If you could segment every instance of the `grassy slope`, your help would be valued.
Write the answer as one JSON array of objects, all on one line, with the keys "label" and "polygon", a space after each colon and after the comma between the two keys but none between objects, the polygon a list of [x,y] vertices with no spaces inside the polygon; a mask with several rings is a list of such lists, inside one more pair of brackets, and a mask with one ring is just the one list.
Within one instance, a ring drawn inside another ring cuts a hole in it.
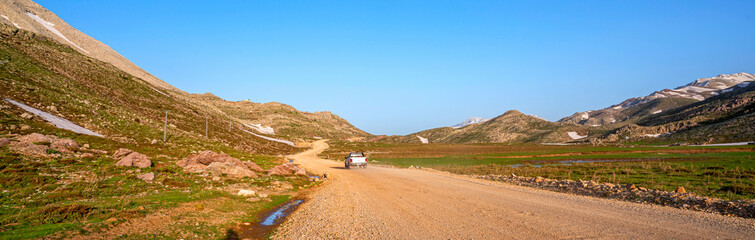
[{"label": "grassy slope", "polygon": [[[299,151],[291,147],[254,138],[238,131],[229,132],[225,115],[182,100],[169,92],[167,96],[152,89],[150,85],[107,64],[82,55],[68,47],[37,35],[0,24],[0,96],[16,100],[65,118],[107,136],[107,139],[77,134],[56,128],[38,118],[27,119],[19,117],[24,111],[5,102],[0,102],[0,137],[37,132],[75,139],[79,144],[89,144],[91,148],[105,150],[111,153],[122,146],[145,154],[152,159],[154,167],[139,171],[156,173],[155,182],[146,182],[136,179],[134,169],[113,167],[116,160],[107,155],[96,154],[91,158],[64,157],[40,158],[20,156],[6,147],[0,147],[0,223],[0,239],[31,238],[56,234],[87,234],[105,231],[114,225],[103,220],[117,218],[117,223],[173,208],[191,202],[201,203],[209,202],[213,208],[203,212],[215,216],[194,218],[199,222],[214,219],[212,223],[203,223],[204,229],[190,229],[193,222],[177,221],[168,233],[156,233],[153,237],[181,238],[197,234],[204,237],[219,238],[234,224],[254,216],[256,212],[272,203],[264,201],[252,203],[229,193],[238,188],[269,188],[278,182],[289,182],[296,188],[310,185],[305,178],[264,177],[211,181],[205,176],[185,173],[175,165],[175,161],[195,151],[208,150],[227,153],[244,161],[254,161],[266,169],[283,161],[279,157],[269,156]],[[163,138],[163,110],[170,110],[168,143],[150,144],[151,140]],[[210,116],[210,139],[204,137],[204,116]],[[29,130],[19,130],[22,125],[30,126]],[[273,202],[280,197],[272,197]]]},{"label": "grassy slope", "polygon": [[233,102],[224,100],[211,94],[191,94],[191,98],[200,101],[210,104],[220,110],[233,116],[243,122],[247,123],[260,124],[274,128],[277,136],[282,136],[291,139],[319,137],[333,139],[345,139],[351,137],[361,137],[371,135],[355,127],[345,120],[329,112],[317,112],[313,113],[300,111],[291,106],[284,104],[275,102],[265,103],[256,103],[248,101]]}]

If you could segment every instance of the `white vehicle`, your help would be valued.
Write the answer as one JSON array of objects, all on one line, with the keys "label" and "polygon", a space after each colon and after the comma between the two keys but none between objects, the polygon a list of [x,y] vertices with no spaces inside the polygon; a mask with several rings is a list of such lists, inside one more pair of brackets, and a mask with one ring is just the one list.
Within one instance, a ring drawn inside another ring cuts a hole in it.
[{"label": "white vehicle", "polygon": [[345,158],[345,168],[349,168],[352,166],[354,166],[366,168],[367,166],[366,156],[361,152],[352,152],[346,157]]}]

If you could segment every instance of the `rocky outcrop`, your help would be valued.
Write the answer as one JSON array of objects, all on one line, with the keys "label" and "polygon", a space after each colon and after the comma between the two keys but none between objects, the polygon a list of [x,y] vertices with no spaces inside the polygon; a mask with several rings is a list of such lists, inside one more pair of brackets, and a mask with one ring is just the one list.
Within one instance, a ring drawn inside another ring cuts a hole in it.
[{"label": "rocky outcrop", "polygon": [[285,163],[274,167],[267,171],[270,176],[274,175],[284,176],[289,175],[295,175],[306,176],[306,171],[292,163]]},{"label": "rocky outcrop", "polygon": [[232,163],[226,162],[213,162],[207,166],[203,172],[210,173],[214,176],[220,176],[224,175],[235,178],[240,178],[245,177],[256,178],[257,176],[253,171],[249,170],[246,166],[242,166],[236,165]]},{"label": "rocky outcrop", "polygon": [[79,146],[74,140],[66,138],[59,138],[53,135],[44,135],[37,133],[33,133],[16,137],[16,141],[10,141],[10,139],[5,139],[10,146],[10,149],[15,151],[23,155],[35,157],[49,157],[52,155],[71,154],[80,149]]},{"label": "rocky outcrop", "polygon": [[124,166],[128,167],[133,166],[141,168],[146,168],[151,167],[152,163],[148,156],[145,155],[137,152],[133,152],[128,155],[120,160],[114,165],[119,166]]},{"label": "rocky outcrop", "polygon": [[33,133],[19,137],[16,139],[20,142],[31,143],[37,144],[38,143],[49,143],[51,142],[51,138],[47,136],[37,133]]},{"label": "rocky outcrop", "polygon": [[207,150],[196,154],[191,155],[177,162],[176,164],[181,167],[187,172],[202,173],[209,173],[215,176],[221,176],[225,175],[230,177],[234,177],[238,178],[243,177],[249,177],[254,178],[258,176],[251,170],[249,166],[256,166],[256,170],[261,168],[254,163],[250,164],[249,162],[243,162],[236,158],[230,156],[224,153],[217,153]]},{"label": "rocky outcrop", "polygon": [[133,151],[129,149],[122,148],[118,148],[120,149],[116,150],[112,156],[115,159],[120,159],[132,153]]},{"label": "rocky outcrop", "polygon": [[136,177],[139,179],[150,182],[150,181],[154,180],[155,176],[155,174],[153,173],[146,173],[142,174],[138,174]]},{"label": "rocky outcrop", "polygon": [[623,184],[625,185],[606,183],[601,184],[593,181],[556,180],[539,177],[535,178],[529,177],[494,175],[478,175],[472,176],[477,178],[510,183],[518,185],[534,187],[580,195],[609,198],[642,203],[656,204],[699,211],[718,213],[724,215],[730,215],[748,218],[755,218],[755,200],[745,200],[729,201],[721,199],[699,196],[688,192],[682,187],[677,188],[674,192],[670,192],[637,187],[633,184]]}]

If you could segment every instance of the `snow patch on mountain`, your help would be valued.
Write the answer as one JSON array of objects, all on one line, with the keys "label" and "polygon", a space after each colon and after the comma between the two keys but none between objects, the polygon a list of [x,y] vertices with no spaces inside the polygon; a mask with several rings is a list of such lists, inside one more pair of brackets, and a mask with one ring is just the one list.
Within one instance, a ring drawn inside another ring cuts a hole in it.
[{"label": "snow patch on mountain", "polygon": [[483,123],[489,120],[491,120],[490,119],[479,117],[471,117],[458,124],[451,126],[451,127],[455,129],[460,128],[467,126],[471,124],[476,124]]},{"label": "snow patch on mountain", "polygon": [[40,110],[22,103],[9,99],[4,100],[23,109],[40,117],[53,124],[57,127],[63,129],[69,130],[78,133],[83,134],[100,137],[104,137],[104,136],[95,132],[80,126],[68,120],[51,114]]},{"label": "snow patch on mountain", "polygon": [[274,129],[273,128],[268,126],[264,126],[260,124],[242,124],[257,131],[261,133],[266,134],[274,135],[275,133]]},{"label": "snow patch on mountain", "polygon": [[581,139],[587,137],[587,135],[581,136],[583,135],[580,135],[576,132],[567,132],[568,136],[575,140]]},{"label": "snow patch on mountain", "polygon": [[418,139],[422,142],[421,143],[425,144],[429,143],[429,140],[426,138],[422,137],[418,135],[417,134]]},{"label": "snow patch on mountain", "polygon": [[13,24],[16,28],[21,29],[22,29],[19,25],[11,20],[10,19],[10,18],[4,15],[0,15],[1,16]]},{"label": "snow patch on mountain", "polygon": [[66,37],[54,27],[54,24],[46,21],[40,17],[32,13],[28,12],[26,12],[27,16],[28,16],[50,31],[56,35],[60,37],[69,43],[86,53],[89,54],[89,52],[85,50],[70,40]]},{"label": "snow patch on mountain", "polygon": [[278,139],[261,135],[245,130],[247,129],[240,128],[241,131],[248,133],[257,137],[271,141],[277,142],[289,145],[295,147],[295,144],[293,142],[286,140]]},{"label": "snow patch on mountain", "polygon": [[653,112],[651,113],[653,114],[657,114],[662,112],[664,110],[657,110]]}]

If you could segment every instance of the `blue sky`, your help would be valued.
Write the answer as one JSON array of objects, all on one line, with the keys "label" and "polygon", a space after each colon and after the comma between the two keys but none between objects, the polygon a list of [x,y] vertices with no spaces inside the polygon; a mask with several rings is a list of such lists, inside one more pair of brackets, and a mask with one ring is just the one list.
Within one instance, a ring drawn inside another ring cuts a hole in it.
[{"label": "blue sky", "polygon": [[36,0],[78,29],[107,44],[144,69],[180,89],[194,93],[211,92],[228,100],[250,99],[256,102],[282,102],[306,111],[330,111],[348,120],[357,127],[374,134],[406,134],[430,128],[452,125],[472,116],[495,117],[510,109],[515,109],[554,121],[577,112],[606,107],[630,97],[643,96],[657,90],[679,86],[699,78],[739,72],[755,72],[755,1],[358,1],[122,1]]}]

